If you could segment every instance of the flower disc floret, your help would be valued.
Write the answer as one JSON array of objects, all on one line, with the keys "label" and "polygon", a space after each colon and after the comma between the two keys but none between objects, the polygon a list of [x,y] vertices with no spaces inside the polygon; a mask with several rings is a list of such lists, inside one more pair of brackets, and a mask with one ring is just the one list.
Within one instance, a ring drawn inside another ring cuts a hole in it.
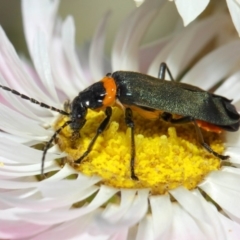
[{"label": "flower disc floret", "polygon": [[[209,153],[199,144],[193,124],[172,125],[161,120],[151,120],[145,119],[134,112],[136,152],[135,165],[135,172],[139,179],[139,181],[132,180],[130,174],[130,161],[131,145],[130,130],[126,127],[122,110],[114,106],[112,120],[107,129],[99,137],[89,155],[82,161],[77,170],[89,176],[97,175],[102,177],[102,183],[106,185],[118,188],[150,188],[152,194],[163,194],[169,190],[179,186],[183,186],[190,190],[196,188],[208,173],[220,169],[220,160]],[[59,136],[57,142],[60,149],[68,154],[65,160],[72,165],[86,150],[91,140],[95,134],[100,122],[104,119],[104,112],[96,112],[89,110],[87,117],[87,121],[80,133],[80,138],[75,140],[71,139],[72,131],[70,127],[66,127]],[[215,151],[219,153],[223,153],[224,147],[222,141],[222,136],[216,133],[207,132],[202,130],[204,139],[211,147]],[[54,128],[57,129],[69,118],[61,116],[56,122]]]}]

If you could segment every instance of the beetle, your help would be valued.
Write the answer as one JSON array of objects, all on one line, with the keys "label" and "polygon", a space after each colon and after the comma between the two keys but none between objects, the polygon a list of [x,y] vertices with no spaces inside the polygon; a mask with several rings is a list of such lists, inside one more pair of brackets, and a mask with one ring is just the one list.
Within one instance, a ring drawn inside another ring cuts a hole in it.
[{"label": "beetle", "polygon": [[[173,124],[193,123],[195,127],[201,145],[210,153],[222,160],[226,160],[230,157],[216,153],[204,140],[200,128],[210,131],[221,132],[222,130],[231,131],[238,131],[240,122],[240,116],[233,104],[230,103],[233,101],[226,98],[209,92],[195,86],[188,84],[174,81],[171,73],[166,63],[161,63],[157,78],[137,72],[125,71],[117,71],[111,74],[109,73],[101,80],[93,84],[78,94],[69,105],[70,111],[60,110],[22,94],[5,86],[0,85],[0,87],[34,103],[57,112],[63,115],[69,116],[70,120],[65,122],[53,135],[45,147],[43,152],[41,172],[43,177],[44,164],[45,156],[50,146],[62,129],[69,125],[72,130],[72,138],[78,138],[81,130],[86,122],[86,117],[88,109],[105,111],[105,117],[99,126],[94,137],[81,157],[73,162],[78,165],[88,156],[98,137],[106,128],[111,119],[112,111],[111,107],[117,104],[122,106],[125,112],[125,122],[131,131],[131,156],[130,163],[131,179],[138,180],[134,170],[135,156],[134,124],[132,111],[136,111],[145,118],[154,119],[160,118]],[[166,71],[170,77],[171,81],[165,80]]]}]

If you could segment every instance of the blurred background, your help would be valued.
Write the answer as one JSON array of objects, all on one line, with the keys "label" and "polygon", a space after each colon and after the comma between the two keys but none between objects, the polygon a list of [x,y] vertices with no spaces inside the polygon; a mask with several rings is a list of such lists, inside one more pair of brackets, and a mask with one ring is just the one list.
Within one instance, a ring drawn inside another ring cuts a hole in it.
[{"label": "blurred background", "polygon": [[[76,28],[76,41],[79,46],[90,40],[92,37],[99,21],[105,13],[109,10],[111,11],[111,15],[108,27],[106,46],[106,51],[109,56],[114,38],[119,26],[125,17],[135,8],[140,4],[133,0],[65,0],[61,0],[59,8],[59,15],[64,19],[67,15],[71,15],[74,17]],[[18,52],[26,53],[26,46],[24,38],[21,14],[21,0],[0,0],[0,23]],[[158,15],[154,23],[148,31],[145,38],[143,39],[143,43],[151,41],[169,33],[175,26],[178,21],[182,24],[180,17],[173,2],[166,1],[166,3],[162,11]],[[164,22],[166,24],[158,24]]]},{"label": "blurred background", "polygon": [[[65,0],[61,0],[59,8],[59,16],[64,19],[67,15],[71,15],[74,17],[76,28],[76,43],[80,46],[89,41],[92,37],[99,21],[105,13],[109,10],[111,11],[111,15],[106,38],[106,51],[107,55],[110,55],[111,49],[114,39],[119,27],[123,20],[132,10],[140,5],[140,0]],[[0,0],[0,23],[6,33],[18,52],[26,54],[27,50],[23,32],[21,13],[21,0]],[[165,6],[162,8],[154,22],[148,30],[142,43],[144,43],[152,41],[168,34],[176,27],[183,27],[183,23],[177,11],[174,1],[170,1],[166,0]],[[228,12],[226,0],[211,0],[208,6],[202,14],[200,14],[199,18],[203,18],[217,8],[225,9],[226,12]],[[234,34],[237,32],[232,27]]]}]

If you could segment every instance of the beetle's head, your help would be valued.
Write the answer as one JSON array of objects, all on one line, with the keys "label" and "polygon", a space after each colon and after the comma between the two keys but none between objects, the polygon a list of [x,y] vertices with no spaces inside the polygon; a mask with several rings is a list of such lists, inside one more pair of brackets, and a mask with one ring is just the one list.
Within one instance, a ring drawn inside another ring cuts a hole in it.
[{"label": "beetle's head", "polygon": [[87,108],[81,98],[81,97],[78,96],[72,101],[71,106],[71,110],[70,117],[72,122],[70,125],[70,126],[74,132],[76,132],[80,130],[84,125],[86,121]]},{"label": "beetle's head", "polygon": [[70,114],[72,123],[70,125],[71,128],[76,132],[80,130],[82,128],[86,121],[86,117],[87,111],[88,108],[92,109],[96,109],[102,107],[103,103],[103,100],[106,94],[106,91],[101,82],[96,82],[84,90],[80,92],[78,96],[72,101],[70,108],[71,108],[71,112]]}]

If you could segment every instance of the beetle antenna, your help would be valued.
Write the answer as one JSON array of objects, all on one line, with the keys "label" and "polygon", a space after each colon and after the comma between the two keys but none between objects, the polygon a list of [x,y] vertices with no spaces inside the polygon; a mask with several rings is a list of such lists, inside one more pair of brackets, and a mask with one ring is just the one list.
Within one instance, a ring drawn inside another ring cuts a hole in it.
[{"label": "beetle antenna", "polygon": [[3,90],[9,91],[14,94],[17,95],[26,100],[28,100],[33,103],[36,104],[40,105],[40,106],[51,110],[59,113],[63,115],[69,116],[70,114],[62,110],[56,108],[52,106],[50,106],[44,103],[38,101],[23,94],[22,94],[15,90],[9,88],[5,86],[0,85],[0,88],[5,89]]},{"label": "beetle antenna", "polygon": [[62,130],[64,128],[73,122],[74,121],[66,121],[59,129],[55,131],[55,132],[51,138],[47,143],[45,147],[44,148],[42,157],[41,166],[41,176],[43,180],[44,177],[44,165],[46,154],[49,148],[52,143],[56,138],[56,137]]}]

